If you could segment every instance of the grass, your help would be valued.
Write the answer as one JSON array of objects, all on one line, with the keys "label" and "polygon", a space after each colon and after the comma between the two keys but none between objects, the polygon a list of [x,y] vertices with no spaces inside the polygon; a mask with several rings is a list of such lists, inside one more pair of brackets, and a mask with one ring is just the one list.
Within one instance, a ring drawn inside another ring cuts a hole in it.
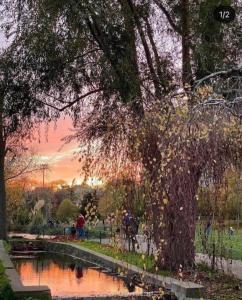
[{"label": "grass", "polygon": [[[212,230],[211,234],[209,238],[208,242],[211,246],[214,241],[216,246],[217,245],[216,249],[218,250],[218,256],[225,256],[226,258],[238,260],[242,260],[242,228],[237,228],[236,224],[234,224],[235,232],[233,236],[229,236],[228,231],[229,226],[231,225],[231,221],[229,221],[224,232],[220,233],[216,230]],[[110,234],[110,228],[107,228],[106,231],[103,231],[103,226],[101,225],[97,228],[90,230],[90,238],[99,238],[100,234],[100,230],[102,233],[102,238],[104,238]],[[198,222],[197,226],[196,243],[195,241],[196,248],[196,252],[203,252],[203,250],[200,231],[203,233],[204,225],[200,225]]]},{"label": "grass", "polygon": [[[213,243],[216,245],[215,249],[217,249],[218,255],[219,256],[223,256],[232,259],[238,260],[242,260],[242,229],[236,229],[234,235],[230,236],[229,235],[227,231],[227,230],[220,232],[217,230],[212,230],[212,231],[208,238],[208,247],[211,247]],[[203,252],[202,240],[202,236],[199,232],[199,228],[198,228],[196,236],[196,251],[199,252]]]},{"label": "grass", "polygon": [[81,242],[75,242],[73,243],[78,244],[81,246],[100,253],[109,256],[127,263],[130,264],[134,265],[146,271],[158,274],[165,276],[170,276],[171,273],[168,271],[162,270],[164,271],[157,271],[155,265],[155,258],[152,256],[143,255],[139,253],[133,252],[124,251],[112,246],[101,244],[97,242],[91,241],[85,241]]}]

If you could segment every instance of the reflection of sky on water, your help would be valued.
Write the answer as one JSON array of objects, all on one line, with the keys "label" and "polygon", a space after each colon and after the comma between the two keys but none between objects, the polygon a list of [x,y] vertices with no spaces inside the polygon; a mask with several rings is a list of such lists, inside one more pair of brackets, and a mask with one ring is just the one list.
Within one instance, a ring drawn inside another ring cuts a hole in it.
[{"label": "reflection of sky on water", "polygon": [[[87,263],[81,260],[75,261],[54,255],[53,257],[44,257],[36,259],[18,259],[14,262],[17,270],[20,275],[24,285],[48,285],[51,290],[52,296],[84,296],[102,294],[127,294],[128,290],[123,281],[117,278],[104,273],[97,269],[88,267]],[[135,288],[135,292],[142,292],[141,288]]]}]

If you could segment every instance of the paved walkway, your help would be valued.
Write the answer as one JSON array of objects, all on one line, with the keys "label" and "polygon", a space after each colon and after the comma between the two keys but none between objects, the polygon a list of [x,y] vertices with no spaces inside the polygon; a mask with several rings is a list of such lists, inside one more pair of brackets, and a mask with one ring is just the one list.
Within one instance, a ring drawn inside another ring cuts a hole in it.
[{"label": "paved walkway", "polygon": [[55,237],[56,236],[50,235],[41,235],[43,234],[39,235],[35,234],[23,233],[15,233],[11,232],[7,235],[11,238],[14,237],[20,237],[25,239],[34,240],[38,237],[40,237],[46,239],[51,239]]},{"label": "paved walkway", "polygon": [[[218,258],[220,259],[217,259],[216,264],[217,269],[222,270],[227,274],[231,274],[238,278],[242,280],[242,261],[238,260],[230,260],[232,259],[227,260],[222,258]],[[135,250],[139,253],[147,253],[148,245],[147,238],[143,235],[138,235],[137,237],[137,241],[139,245],[139,248]],[[195,258],[197,263],[206,263],[207,265],[211,265],[211,259],[209,259],[208,255],[205,254],[197,253]],[[154,244],[151,240],[149,248],[150,254],[151,254],[155,253],[156,249]],[[119,246],[123,248],[127,249],[129,248],[128,243],[128,241],[124,242],[124,241],[120,242],[119,241]],[[114,243],[109,239],[102,239],[101,242],[103,244],[109,244]],[[92,239],[95,241],[100,242],[100,239]]]}]

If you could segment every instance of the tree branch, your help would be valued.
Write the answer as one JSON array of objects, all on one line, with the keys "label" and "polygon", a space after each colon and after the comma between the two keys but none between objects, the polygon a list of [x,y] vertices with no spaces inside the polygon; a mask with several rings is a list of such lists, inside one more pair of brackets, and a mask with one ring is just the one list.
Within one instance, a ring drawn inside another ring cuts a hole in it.
[{"label": "tree branch", "polygon": [[174,30],[175,31],[180,35],[182,35],[182,31],[181,30],[175,23],[172,18],[170,14],[167,10],[159,0],[154,0],[154,3],[159,7],[166,17],[169,23]]},{"label": "tree branch", "polygon": [[16,174],[10,176],[5,178],[5,182],[6,181],[19,177],[19,176],[24,174],[27,173],[34,171],[32,170],[28,170],[29,166],[30,166],[32,161],[29,161],[27,165]]},{"label": "tree branch", "polygon": [[141,23],[138,14],[137,16],[136,8],[133,3],[132,0],[127,0],[128,5],[129,4],[131,12],[132,12],[136,26],[140,36],[144,50],[147,62],[150,72],[154,86],[156,91],[156,94],[159,98],[161,94],[161,91],[158,77],[157,77],[153,63],[152,57],[150,51],[149,46],[146,40],[145,34],[142,28],[142,24]]},{"label": "tree branch", "polygon": [[65,109],[69,108],[78,102],[86,97],[95,93],[97,93],[103,90],[100,88],[97,89],[92,91],[90,91],[85,94],[80,96],[76,99],[72,101],[67,103],[68,104],[60,108],[53,105],[45,102],[41,100],[37,99],[35,100],[43,104],[44,105],[49,107],[60,112],[64,111]]},{"label": "tree branch", "polygon": [[98,88],[98,89],[91,91],[87,92],[86,94],[82,95],[76,99],[71,102],[70,102],[65,106],[60,109],[60,111],[64,111],[65,109],[69,108],[75,104],[76,103],[88,96],[99,92],[102,91],[102,88]]},{"label": "tree branch", "polygon": [[219,76],[228,75],[226,76],[237,75],[242,76],[242,69],[229,69],[231,70],[221,71],[215,72],[204,77],[196,81],[195,82],[194,90],[196,90],[198,87],[200,85],[205,81],[214,77]]}]

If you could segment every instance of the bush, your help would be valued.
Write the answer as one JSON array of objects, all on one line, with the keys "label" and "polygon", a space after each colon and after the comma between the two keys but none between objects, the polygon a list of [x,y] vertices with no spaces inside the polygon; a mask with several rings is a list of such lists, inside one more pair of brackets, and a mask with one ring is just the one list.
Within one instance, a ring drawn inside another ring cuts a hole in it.
[{"label": "bush", "polygon": [[56,227],[58,226],[53,227],[49,227],[46,225],[45,225],[42,230],[41,233],[45,234],[46,235],[62,235],[64,231],[64,227],[60,226]]},{"label": "bush", "polygon": [[56,215],[57,219],[62,222],[68,222],[74,219],[78,216],[79,210],[77,206],[72,203],[69,199],[66,199],[62,201],[58,208]]},{"label": "bush", "polygon": [[11,287],[9,283],[9,281],[6,275],[5,276],[4,268],[1,262],[0,263],[0,300],[15,300],[15,297]]},{"label": "bush", "polygon": [[3,300],[15,300],[16,298],[12,289],[9,283],[8,283],[4,285],[0,291],[0,299]]},{"label": "bush", "polygon": [[38,212],[37,214],[33,216],[32,220],[29,225],[28,227],[28,231],[33,234],[39,234],[43,227],[44,223],[44,218],[42,214],[40,213],[42,212]]}]

